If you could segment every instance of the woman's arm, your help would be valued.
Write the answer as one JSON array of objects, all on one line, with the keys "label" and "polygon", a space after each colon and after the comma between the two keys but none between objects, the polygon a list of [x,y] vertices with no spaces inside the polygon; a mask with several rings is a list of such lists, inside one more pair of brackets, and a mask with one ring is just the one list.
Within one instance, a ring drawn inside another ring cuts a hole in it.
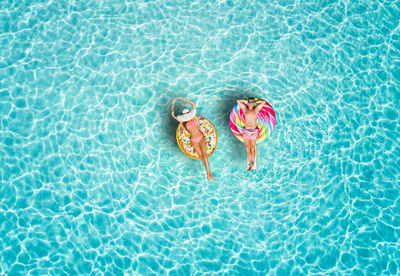
[{"label": "woman's arm", "polygon": [[178,121],[179,122],[180,122],[176,116],[172,113],[172,117]]},{"label": "woman's arm", "polygon": [[180,99],[190,104],[191,104],[194,109],[196,108],[196,104],[193,102],[182,97],[179,97]]},{"label": "woman's arm", "polygon": [[175,103],[178,98],[174,98],[174,99],[172,103],[172,112],[171,113],[172,117],[178,121],[179,121],[177,117],[175,116],[174,107]]}]

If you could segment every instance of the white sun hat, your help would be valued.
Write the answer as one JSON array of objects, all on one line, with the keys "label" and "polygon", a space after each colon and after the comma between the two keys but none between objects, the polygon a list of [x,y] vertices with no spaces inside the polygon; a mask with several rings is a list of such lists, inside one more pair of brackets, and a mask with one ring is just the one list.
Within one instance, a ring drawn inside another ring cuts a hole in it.
[{"label": "white sun hat", "polygon": [[185,109],[187,108],[183,109],[182,114],[177,116],[178,120],[184,122],[191,121],[189,120],[193,119],[196,114],[196,109],[192,109],[190,112],[189,109]]}]

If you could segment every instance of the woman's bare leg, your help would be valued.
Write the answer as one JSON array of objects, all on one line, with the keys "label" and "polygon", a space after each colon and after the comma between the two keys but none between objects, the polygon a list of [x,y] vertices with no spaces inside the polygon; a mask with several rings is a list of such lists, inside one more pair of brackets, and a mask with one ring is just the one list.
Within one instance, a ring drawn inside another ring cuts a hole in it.
[{"label": "woman's bare leg", "polygon": [[200,144],[204,162],[207,169],[208,179],[209,180],[210,178],[214,180],[215,180],[215,178],[211,171],[209,167],[208,157],[207,150],[207,145],[205,139],[203,138],[200,142]]},{"label": "woman's bare leg", "polygon": [[208,161],[208,159],[204,157],[203,151],[201,146],[201,142],[199,143],[194,143],[192,142],[194,148],[196,152],[199,156],[200,159],[203,163],[207,171],[207,176],[209,181],[210,177],[209,173],[210,171]]}]

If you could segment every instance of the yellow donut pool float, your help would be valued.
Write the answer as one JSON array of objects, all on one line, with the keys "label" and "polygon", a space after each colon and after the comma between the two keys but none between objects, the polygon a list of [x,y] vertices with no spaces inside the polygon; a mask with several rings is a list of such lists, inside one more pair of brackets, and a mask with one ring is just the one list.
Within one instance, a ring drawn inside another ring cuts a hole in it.
[{"label": "yellow donut pool float", "polygon": [[[216,148],[218,143],[218,137],[217,132],[214,126],[210,121],[205,118],[200,116],[196,116],[200,129],[204,136],[205,140],[207,144],[207,152],[208,156],[212,155]],[[176,136],[177,142],[181,150],[188,156],[194,159],[200,159],[198,155],[195,151],[191,141],[189,132],[185,128],[181,122],[177,128],[176,132]]]}]

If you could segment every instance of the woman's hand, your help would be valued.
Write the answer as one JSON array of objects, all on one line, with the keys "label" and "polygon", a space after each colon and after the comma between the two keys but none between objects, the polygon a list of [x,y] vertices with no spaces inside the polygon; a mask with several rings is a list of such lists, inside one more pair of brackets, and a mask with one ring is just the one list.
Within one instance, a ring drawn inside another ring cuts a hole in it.
[{"label": "woman's hand", "polygon": [[177,99],[179,99],[188,103],[191,104],[194,109],[196,109],[196,104],[193,102],[182,97],[178,97],[174,98],[172,105],[173,103],[173,107]]},{"label": "woman's hand", "polygon": [[179,98],[188,103],[191,104],[194,109],[196,108],[196,104],[193,102],[182,97],[179,97]]}]

